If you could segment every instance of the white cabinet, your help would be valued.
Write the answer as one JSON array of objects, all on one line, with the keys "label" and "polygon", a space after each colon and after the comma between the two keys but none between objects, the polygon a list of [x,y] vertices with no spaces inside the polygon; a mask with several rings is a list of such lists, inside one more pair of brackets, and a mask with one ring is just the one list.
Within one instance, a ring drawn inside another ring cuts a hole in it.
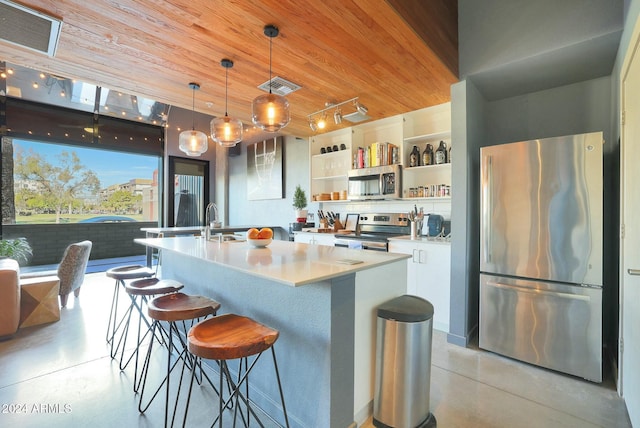
[{"label": "white cabinet", "polygon": [[[440,105],[419,110],[405,114],[403,118],[403,128],[402,161],[404,166],[403,171],[403,198],[422,199],[450,199],[451,189],[451,165],[450,161],[451,137],[451,120],[450,103]],[[421,158],[428,143],[433,147],[434,155],[442,140],[447,146],[447,163],[442,164],[410,167],[410,154],[415,146],[418,150]]]},{"label": "white cabinet", "polygon": [[294,242],[312,244],[322,245],[329,246],[334,246],[334,242],[335,238],[334,234],[330,233],[304,232],[295,232],[294,237]]},{"label": "white cabinet", "polygon": [[[330,200],[338,194],[342,197],[348,186],[347,174],[354,165],[354,157],[358,152],[358,148],[371,149],[376,142],[382,145],[388,143],[398,147],[398,162],[403,165],[402,181],[403,199],[450,199],[451,187],[451,164],[447,163],[438,165],[409,167],[409,155],[415,145],[422,154],[427,144],[431,144],[435,152],[441,140],[445,142],[448,149],[451,148],[451,121],[450,102],[422,109],[408,113],[316,135],[310,138],[310,187],[312,196],[324,195],[322,201]],[[412,195],[409,190],[421,188],[426,189],[439,189],[428,194],[423,190],[423,196]],[[448,189],[449,195],[443,189]]]},{"label": "white cabinet", "polygon": [[407,260],[407,293],[419,296],[429,301],[434,307],[434,314],[433,327],[439,330],[449,332],[450,296],[450,273],[451,255],[449,242],[429,241],[424,238],[418,240],[390,239],[389,244],[389,251],[413,256]]},{"label": "white cabinet", "polygon": [[346,192],[347,188],[347,173],[352,167],[352,151],[351,136],[352,132],[350,128],[346,128],[315,136],[310,139],[311,196],[325,194],[330,196],[335,192]]}]

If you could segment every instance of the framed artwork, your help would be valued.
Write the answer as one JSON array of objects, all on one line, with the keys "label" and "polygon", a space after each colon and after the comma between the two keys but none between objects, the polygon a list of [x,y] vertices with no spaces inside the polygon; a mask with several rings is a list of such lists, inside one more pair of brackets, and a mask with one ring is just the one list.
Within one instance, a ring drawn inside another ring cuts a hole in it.
[{"label": "framed artwork", "polygon": [[265,140],[248,146],[247,151],[247,194],[248,200],[282,199],[284,197],[283,190],[283,141],[282,137]]}]

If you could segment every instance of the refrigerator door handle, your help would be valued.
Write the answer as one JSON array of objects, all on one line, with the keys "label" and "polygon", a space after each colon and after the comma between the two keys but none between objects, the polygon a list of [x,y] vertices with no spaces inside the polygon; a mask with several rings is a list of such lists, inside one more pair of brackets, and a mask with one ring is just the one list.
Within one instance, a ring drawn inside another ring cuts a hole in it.
[{"label": "refrigerator door handle", "polygon": [[492,255],[492,234],[491,230],[492,218],[491,206],[492,208],[493,183],[492,156],[488,155],[483,159],[486,164],[485,172],[486,176],[483,177],[482,190],[483,205],[486,212],[481,215],[483,223],[481,227],[485,234],[485,238],[483,240],[484,249],[483,250],[485,261],[487,263],[491,263]]},{"label": "refrigerator door handle", "polygon": [[511,289],[517,292],[522,292],[531,294],[552,296],[562,298],[577,300],[589,301],[591,297],[584,295],[566,293],[554,291],[543,290],[526,287],[510,284],[504,284],[492,281],[488,281],[486,285],[493,286],[498,288],[507,289]]},{"label": "refrigerator door handle", "polygon": [[628,274],[631,275],[640,275],[640,269],[628,269]]}]

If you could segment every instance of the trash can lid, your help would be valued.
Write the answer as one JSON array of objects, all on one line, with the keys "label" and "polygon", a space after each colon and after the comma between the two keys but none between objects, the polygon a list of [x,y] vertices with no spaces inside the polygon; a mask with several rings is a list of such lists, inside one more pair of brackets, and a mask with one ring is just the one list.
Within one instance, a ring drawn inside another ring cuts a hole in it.
[{"label": "trash can lid", "polygon": [[377,310],[377,314],[379,318],[388,319],[403,322],[417,322],[426,321],[433,318],[434,312],[433,305],[428,301],[420,297],[411,295],[403,295],[388,301],[380,305]]}]

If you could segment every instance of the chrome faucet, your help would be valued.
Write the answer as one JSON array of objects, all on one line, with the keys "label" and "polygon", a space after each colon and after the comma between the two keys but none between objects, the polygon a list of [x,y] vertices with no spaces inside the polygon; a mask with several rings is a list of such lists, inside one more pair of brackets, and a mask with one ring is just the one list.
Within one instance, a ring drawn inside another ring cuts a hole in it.
[{"label": "chrome faucet", "polygon": [[[219,221],[218,210],[216,204],[211,201],[207,206],[205,212],[205,220],[206,224],[205,229],[205,236],[208,241],[211,237],[211,228],[217,228],[221,227],[221,222]],[[211,221],[211,212],[212,208],[214,212],[214,217]]]}]

